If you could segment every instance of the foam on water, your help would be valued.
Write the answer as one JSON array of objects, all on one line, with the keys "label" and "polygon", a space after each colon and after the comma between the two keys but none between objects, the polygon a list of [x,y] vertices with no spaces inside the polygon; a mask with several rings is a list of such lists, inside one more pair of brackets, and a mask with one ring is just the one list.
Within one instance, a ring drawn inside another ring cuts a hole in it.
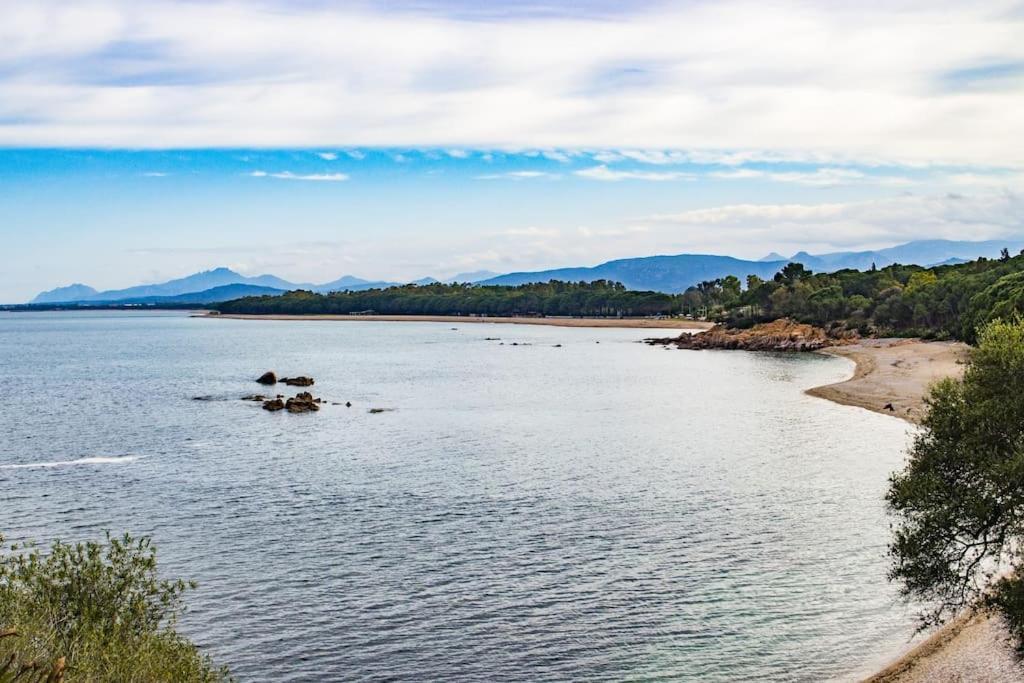
[{"label": "foam on water", "polygon": [[52,468],[69,466],[86,465],[125,464],[137,460],[138,456],[118,456],[112,457],[98,456],[65,461],[42,462],[7,465],[0,465],[0,469]]}]

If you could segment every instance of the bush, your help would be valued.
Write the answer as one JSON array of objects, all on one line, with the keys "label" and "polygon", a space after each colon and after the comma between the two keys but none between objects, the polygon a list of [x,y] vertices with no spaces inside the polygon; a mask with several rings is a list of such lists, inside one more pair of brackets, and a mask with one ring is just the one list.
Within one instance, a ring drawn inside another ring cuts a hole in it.
[{"label": "bush", "polygon": [[155,547],[148,538],[111,537],[108,532],[105,542],[70,544],[55,542],[47,555],[33,548],[7,547],[0,536],[0,631],[11,630],[18,635],[0,639],[0,663],[15,655],[18,662],[57,662],[60,657],[65,660],[67,681],[218,681],[228,679],[227,671],[216,667],[190,642],[173,629],[184,608],[182,595],[195,584],[158,579]]}]

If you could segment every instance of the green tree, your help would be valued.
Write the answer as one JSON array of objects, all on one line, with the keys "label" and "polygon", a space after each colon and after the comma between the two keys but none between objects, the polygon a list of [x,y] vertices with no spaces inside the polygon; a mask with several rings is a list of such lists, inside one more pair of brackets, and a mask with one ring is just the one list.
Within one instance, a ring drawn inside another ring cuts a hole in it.
[{"label": "green tree", "polygon": [[980,599],[1004,610],[1018,637],[1024,636],[1024,587],[1021,583],[1022,558],[1021,550],[1024,539],[1024,322],[1019,319],[1012,322],[995,321],[980,331],[978,346],[971,352],[962,380],[946,379],[934,385],[927,400],[928,411],[910,453],[908,467],[892,477],[886,500],[898,519],[890,549],[893,562],[890,578],[899,581],[906,596],[926,601],[928,606],[922,616],[924,626],[940,623],[955,612]]},{"label": "green tree", "polygon": [[780,282],[788,286],[792,286],[800,280],[810,277],[813,273],[802,264],[796,262],[792,262],[784,266],[782,270],[774,276],[775,282]]}]

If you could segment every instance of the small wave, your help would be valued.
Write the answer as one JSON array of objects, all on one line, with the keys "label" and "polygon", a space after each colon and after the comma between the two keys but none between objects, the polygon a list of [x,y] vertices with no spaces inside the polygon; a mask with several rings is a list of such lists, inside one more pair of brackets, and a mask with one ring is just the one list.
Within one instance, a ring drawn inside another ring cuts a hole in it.
[{"label": "small wave", "polygon": [[139,458],[136,456],[122,456],[110,457],[96,456],[67,461],[60,461],[4,465],[0,465],[0,469],[44,468],[50,468],[80,465],[90,465],[119,464],[133,462]]}]

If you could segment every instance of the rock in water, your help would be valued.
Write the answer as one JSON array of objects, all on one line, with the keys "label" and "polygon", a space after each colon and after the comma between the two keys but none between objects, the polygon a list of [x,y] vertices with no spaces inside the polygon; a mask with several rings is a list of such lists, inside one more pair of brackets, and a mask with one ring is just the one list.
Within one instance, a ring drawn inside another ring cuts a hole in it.
[{"label": "rock in water", "polygon": [[320,410],[319,400],[314,398],[309,392],[301,392],[293,398],[288,399],[285,406],[290,413],[298,413],[316,411]]},{"label": "rock in water", "polygon": [[302,376],[291,378],[281,378],[280,381],[290,386],[312,386],[314,383],[314,379],[310,377]]},{"label": "rock in water", "polygon": [[264,410],[270,411],[272,412],[281,410],[285,408],[285,403],[280,399],[272,399],[264,402],[262,406]]},{"label": "rock in water", "polygon": [[276,374],[272,371],[268,371],[259,377],[256,381],[261,384],[266,385],[273,385],[277,383],[277,379]]}]

